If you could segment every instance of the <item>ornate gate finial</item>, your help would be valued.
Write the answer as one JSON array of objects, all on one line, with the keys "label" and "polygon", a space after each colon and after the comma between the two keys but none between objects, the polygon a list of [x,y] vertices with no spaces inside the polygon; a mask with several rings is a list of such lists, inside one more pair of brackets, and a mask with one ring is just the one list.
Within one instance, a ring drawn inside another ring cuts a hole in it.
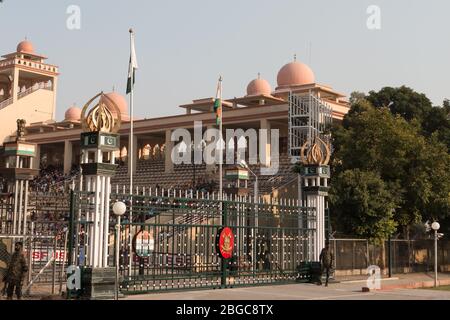
[{"label": "ornate gate finial", "polygon": [[[116,133],[120,130],[121,122],[121,112],[116,103],[102,92],[91,99],[86,104],[82,110],[81,120],[82,126],[84,132],[95,132]],[[98,103],[94,105],[92,109],[88,113],[88,110],[91,105],[99,96],[100,98]]]},{"label": "ornate gate finial", "polygon": [[315,139],[315,143],[311,145],[308,141],[302,146],[301,151],[301,162],[305,165],[314,165],[325,166],[329,164],[331,156],[331,148],[329,142],[325,143],[321,138],[317,137]]}]

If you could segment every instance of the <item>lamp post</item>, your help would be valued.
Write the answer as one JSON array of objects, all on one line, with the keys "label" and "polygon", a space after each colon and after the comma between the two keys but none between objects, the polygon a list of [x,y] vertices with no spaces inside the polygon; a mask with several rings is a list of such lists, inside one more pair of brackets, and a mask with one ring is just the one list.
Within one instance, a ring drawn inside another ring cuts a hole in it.
[{"label": "lamp post", "polygon": [[120,243],[120,238],[121,220],[121,216],[123,216],[124,215],[126,211],[126,207],[125,203],[118,201],[113,206],[113,212],[117,217],[116,231],[115,252],[115,266],[116,270],[115,275],[115,300],[119,299],[119,266],[120,260],[119,262],[120,249],[119,251]]},{"label": "lamp post", "polygon": [[435,255],[435,287],[437,287],[438,281],[438,265],[437,267],[438,261],[438,257],[437,259],[438,252],[437,247],[438,235],[438,231],[440,228],[440,224],[437,222],[433,222],[431,226],[431,227],[434,231],[435,239],[435,249],[434,247]]}]

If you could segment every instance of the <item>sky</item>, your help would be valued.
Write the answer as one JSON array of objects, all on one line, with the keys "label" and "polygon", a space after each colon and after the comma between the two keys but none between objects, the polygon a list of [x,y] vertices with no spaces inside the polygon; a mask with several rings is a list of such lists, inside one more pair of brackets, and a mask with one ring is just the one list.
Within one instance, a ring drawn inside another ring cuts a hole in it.
[{"label": "sky", "polygon": [[[130,51],[128,30],[132,26],[136,33],[136,49],[139,65],[135,90],[135,117],[149,118],[179,114],[183,112],[178,106],[199,98],[214,97],[219,74],[223,76],[223,94],[225,99],[246,95],[246,85],[260,73],[275,89],[277,73],[283,65],[292,61],[294,55],[313,69],[318,83],[326,84],[347,95],[354,91],[366,92],[388,86],[406,85],[427,95],[435,105],[441,105],[443,100],[450,97],[450,22],[450,1],[434,0],[328,0],[314,1],[292,0],[159,0],[129,0],[125,1],[109,0],[4,0],[0,5],[1,54],[14,52],[18,43],[26,37],[33,43],[36,51],[49,57],[48,63],[60,66],[60,75],[57,106],[57,119],[62,120],[65,110],[75,103],[79,107],[100,91],[125,93]],[[67,20],[74,17],[66,11],[71,4],[80,8],[80,28],[67,28]],[[372,4],[380,9],[380,29],[368,29],[367,22],[374,14],[366,12]]]}]

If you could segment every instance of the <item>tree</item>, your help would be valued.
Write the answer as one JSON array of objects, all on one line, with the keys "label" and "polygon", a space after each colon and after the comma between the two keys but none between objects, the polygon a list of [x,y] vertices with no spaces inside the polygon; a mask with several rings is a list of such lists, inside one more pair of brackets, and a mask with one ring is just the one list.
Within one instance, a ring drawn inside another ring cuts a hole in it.
[{"label": "tree", "polygon": [[393,212],[397,205],[395,197],[390,192],[385,183],[377,173],[355,169],[353,170],[347,170],[339,174],[330,192],[330,202],[333,207],[333,217],[335,224],[342,226],[341,230],[347,234],[355,234],[359,236],[367,238],[373,242],[380,242],[395,232],[397,224],[395,221]]},{"label": "tree", "polygon": [[432,103],[424,94],[418,93],[411,89],[405,86],[403,86],[398,88],[386,87],[377,92],[373,91],[370,92],[366,99],[375,107],[378,108],[389,107],[392,113],[400,116],[409,121],[415,119],[421,123],[430,111],[432,108]]},{"label": "tree", "polygon": [[351,93],[349,101],[351,105],[353,105],[361,101],[362,100],[366,99],[366,94],[362,92],[356,91],[355,91]]},{"label": "tree", "polygon": [[[363,100],[354,105],[341,126],[335,126],[333,132],[335,152],[333,163],[333,176],[332,187],[340,185],[341,174],[349,170],[357,169],[380,177],[385,187],[394,198],[397,208],[394,215],[394,219],[398,226],[402,227],[404,234],[408,237],[408,227],[413,224],[429,218],[437,219],[449,216],[450,208],[450,175],[449,171],[450,161],[446,145],[439,141],[438,133],[426,138],[423,134],[418,120],[414,119],[408,122],[401,116],[392,114],[388,108],[375,108],[367,101]],[[361,222],[360,217],[356,216],[354,221]],[[334,194],[339,197],[339,192]]]},{"label": "tree", "polygon": [[433,107],[425,118],[422,124],[424,134],[428,137],[436,133],[439,140],[446,144],[450,150],[450,107],[449,103],[446,99],[443,103],[443,107]]}]

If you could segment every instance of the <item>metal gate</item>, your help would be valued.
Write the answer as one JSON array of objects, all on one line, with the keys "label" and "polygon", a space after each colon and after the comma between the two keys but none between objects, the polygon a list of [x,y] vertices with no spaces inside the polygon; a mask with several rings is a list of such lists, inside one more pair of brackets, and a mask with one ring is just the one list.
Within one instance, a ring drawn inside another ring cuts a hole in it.
[{"label": "metal gate", "polygon": [[[113,266],[115,261],[114,250],[115,241],[119,241],[120,249],[120,257],[121,291],[126,294],[153,292],[173,289],[177,290],[203,288],[223,288],[237,286],[260,285],[295,281],[298,275],[297,268],[302,262],[309,261],[314,248],[313,237],[315,233],[316,213],[314,208],[302,208],[292,203],[281,204],[265,203],[256,204],[242,198],[227,199],[223,201],[190,197],[170,197],[167,193],[158,196],[140,195],[111,194],[111,207],[117,201],[123,201],[128,209],[122,220],[122,230],[119,239],[114,239],[116,219],[111,211],[110,218],[110,228],[108,265]],[[75,192],[73,198],[72,217],[73,245],[69,245],[71,261],[81,266],[89,265],[89,247],[91,232],[93,204],[93,193]],[[225,260],[221,258],[217,249],[217,242],[220,230],[224,227],[230,227],[235,237],[232,258]]]},{"label": "metal gate", "polygon": [[63,290],[66,277],[65,273],[67,233],[67,221],[65,217],[69,215],[69,199],[68,194],[60,193],[56,194],[30,193],[28,199],[26,223],[20,234],[13,234],[14,207],[12,203],[10,194],[2,194],[0,198],[0,277],[4,274],[13,251],[14,243],[22,241],[24,253],[28,266],[28,272],[23,285],[24,297],[32,297],[47,296]]}]

